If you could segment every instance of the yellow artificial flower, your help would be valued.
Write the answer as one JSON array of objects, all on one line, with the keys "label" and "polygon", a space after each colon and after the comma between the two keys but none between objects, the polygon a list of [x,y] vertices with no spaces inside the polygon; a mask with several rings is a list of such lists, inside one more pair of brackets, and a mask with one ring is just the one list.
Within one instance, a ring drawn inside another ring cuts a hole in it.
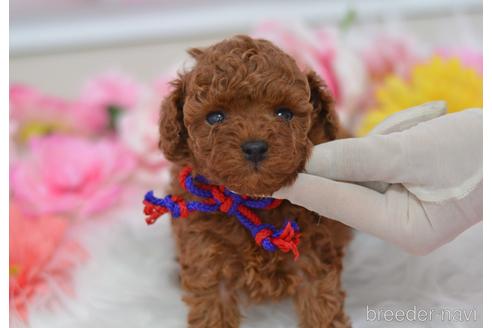
[{"label": "yellow artificial flower", "polygon": [[59,123],[55,122],[30,121],[23,124],[19,129],[18,134],[18,138],[21,143],[25,143],[32,137],[48,135],[55,132],[65,132],[69,129]]},{"label": "yellow artificial flower", "polygon": [[370,130],[387,117],[401,110],[434,100],[446,100],[449,112],[454,112],[473,107],[482,107],[483,77],[473,69],[463,66],[458,58],[445,59],[434,55],[429,61],[415,66],[412,70],[408,81],[394,74],[387,77],[376,91],[376,107],[369,111],[363,121],[358,135],[366,135]]}]

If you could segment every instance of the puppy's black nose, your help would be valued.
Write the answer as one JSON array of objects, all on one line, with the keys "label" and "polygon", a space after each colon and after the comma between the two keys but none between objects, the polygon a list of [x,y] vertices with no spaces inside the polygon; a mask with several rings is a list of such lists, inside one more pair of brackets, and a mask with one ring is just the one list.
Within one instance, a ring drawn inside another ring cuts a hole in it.
[{"label": "puppy's black nose", "polygon": [[268,145],[265,141],[261,140],[254,140],[252,141],[248,141],[242,144],[241,148],[245,155],[246,159],[251,161],[255,163],[257,163],[264,159],[266,153],[268,149]]}]

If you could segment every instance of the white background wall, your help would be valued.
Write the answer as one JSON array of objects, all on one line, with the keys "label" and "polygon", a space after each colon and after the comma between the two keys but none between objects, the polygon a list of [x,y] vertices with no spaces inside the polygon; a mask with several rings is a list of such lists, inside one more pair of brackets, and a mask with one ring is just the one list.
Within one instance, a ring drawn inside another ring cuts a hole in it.
[{"label": "white background wall", "polygon": [[243,1],[200,1],[104,0],[95,1],[79,0],[64,1],[58,0],[11,0],[10,57],[10,71],[11,81],[30,83],[54,94],[74,96],[84,80],[97,73],[110,69],[120,70],[144,81],[148,81],[168,71],[185,57],[185,49],[194,46],[204,46],[233,34],[249,32],[256,24],[267,19],[307,22],[312,25],[337,25],[350,8],[357,11],[357,28],[393,28],[395,21],[402,22],[396,25],[425,43],[449,46],[458,43],[481,47],[482,37],[482,13],[481,0],[389,0],[261,1],[257,0]]}]

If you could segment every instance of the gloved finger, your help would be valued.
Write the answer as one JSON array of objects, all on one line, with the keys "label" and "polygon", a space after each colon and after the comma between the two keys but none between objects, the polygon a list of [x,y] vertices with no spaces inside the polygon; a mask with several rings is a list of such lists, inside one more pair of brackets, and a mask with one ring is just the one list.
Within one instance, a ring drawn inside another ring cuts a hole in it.
[{"label": "gloved finger", "polygon": [[[433,101],[401,111],[387,118],[370,131],[368,135],[382,135],[405,130],[410,128],[422,122],[430,120],[446,114],[447,110],[447,105],[445,101]],[[359,182],[358,184],[382,193],[386,192],[390,185],[389,183],[382,181],[368,181],[364,182]]]},{"label": "gloved finger", "polygon": [[374,181],[381,181],[393,183],[400,183],[400,175],[405,164],[405,158],[406,154],[403,148],[400,139],[401,132],[388,135],[377,135],[360,138],[341,139],[318,145],[314,149],[305,169],[307,173],[339,181],[361,182]]},{"label": "gloved finger", "polygon": [[354,182],[354,183],[367,188],[371,189],[380,193],[385,193],[387,190],[391,185],[392,184],[381,181],[368,181],[364,182]]},{"label": "gloved finger", "polygon": [[[422,122],[441,116],[446,113],[446,103],[442,101],[435,101],[405,110],[391,116],[374,128],[367,137],[355,139],[344,139],[321,144],[314,147],[313,153],[306,166],[306,172],[336,180],[358,182],[362,185],[382,193],[389,187],[388,182],[399,183],[398,171],[389,172],[390,166],[405,164],[404,161],[398,161],[402,157],[396,158],[402,151],[399,141],[392,138],[377,138],[377,135],[392,133],[408,129]],[[381,142],[381,147],[377,146],[378,142]]]},{"label": "gloved finger", "polygon": [[318,213],[323,216],[334,219],[357,229],[371,233],[380,235],[381,229],[386,230],[388,225],[386,222],[386,212],[385,195],[379,193],[364,187],[349,183],[335,181],[308,174],[300,173],[292,186],[282,188],[274,193],[271,197],[283,199],[287,199],[293,203],[301,206]]},{"label": "gloved finger", "polygon": [[447,113],[447,105],[445,101],[434,101],[400,111],[395,114],[388,117],[371,130],[368,135],[381,135],[406,130],[418,124],[438,117]]},{"label": "gloved finger", "polygon": [[[300,174],[292,186],[282,188],[273,194],[273,198],[286,199],[295,204],[316,212],[322,216],[336,220],[356,229],[373,235],[398,246],[413,254],[424,254],[428,249],[422,250],[420,238],[427,235],[433,229],[426,217],[425,212],[416,198],[409,196],[408,191],[401,185],[392,185],[386,193],[382,194],[361,186],[349,183],[335,181],[307,174]],[[408,219],[409,214],[413,219]]]}]

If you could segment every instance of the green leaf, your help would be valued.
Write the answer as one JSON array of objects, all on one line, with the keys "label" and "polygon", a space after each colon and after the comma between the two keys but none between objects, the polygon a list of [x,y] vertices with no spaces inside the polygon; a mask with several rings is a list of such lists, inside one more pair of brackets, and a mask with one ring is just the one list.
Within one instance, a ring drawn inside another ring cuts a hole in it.
[{"label": "green leaf", "polygon": [[346,31],[356,22],[357,18],[357,13],[355,9],[351,8],[345,13],[345,15],[344,16],[339,23],[340,28],[342,31]]},{"label": "green leaf", "polygon": [[112,131],[116,131],[117,129],[118,124],[117,124],[120,117],[121,117],[123,110],[121,107],[111,105],[107,107],[107,113],[109,117],[109,120],[108,129]]}]

